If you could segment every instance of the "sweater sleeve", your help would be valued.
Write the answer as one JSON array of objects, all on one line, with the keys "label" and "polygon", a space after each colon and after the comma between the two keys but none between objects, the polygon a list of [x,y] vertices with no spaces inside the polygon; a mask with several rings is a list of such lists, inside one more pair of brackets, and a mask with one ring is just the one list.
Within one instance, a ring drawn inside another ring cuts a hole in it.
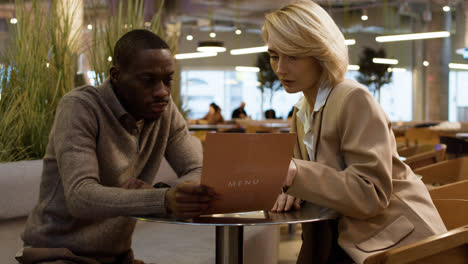
[{"label": "sweater sleeve", "polygon": [[162,215],[166,213],[164,204],[166,189],[153,189],[131,190],[115,187],[102,186],[96,152],[96,142],[99,131],[97,116],[89,105],[83,100],[76,98],[64,98],[58,106],[52,133],[52,138],[60,177],[63,187],[65,199],[69,213],[76,217],[83,218],[110,217],[136,215],[145,215],[149,214]]},{"label": "sweater sleeve", "polygon": [[332,120],[323,120],[323,122],[336,122],[337,132],[340,139],[340,155],[345,164],[345,169],[341,171],[321,163],[317,162],[294,159],[297,166],[297,173],[293,183],[287,193],[319,205],[333,209],[344,215],[361,219],[366,219],[378,214],[388,206],[392,189],[392,161],[391,136],[385,114],[373,97],[366,91],[362,89],[353,89],[344,99],[336,119]]},{"label": "sweater sleeve", "polygon": [[170,133],[166,150],[165,157],[180,179],[182,181],[194,181],[198,183],[200,182],[202,164],[203,152],[201,144],[199,140],[188,133],[187,123],[172,101],[173,106],[171,114],[171,122]]}]

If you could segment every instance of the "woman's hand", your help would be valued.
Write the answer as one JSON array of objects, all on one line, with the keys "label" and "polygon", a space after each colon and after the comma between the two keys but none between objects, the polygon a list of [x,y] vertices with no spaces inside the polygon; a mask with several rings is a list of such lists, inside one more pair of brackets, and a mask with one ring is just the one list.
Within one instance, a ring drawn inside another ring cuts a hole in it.
[{"label": "woman's hand", "polygon": [[285,193],[281,193],[278,197],[276,202],[271,210],[273,212],[278,212],[289,211],[292,207],[297,210],[301,208],[300,207],[301,199],[297,198],[294,197]]},{"label": "woman's hand", "polygon": [[288,171],[287,176],[284,183],[284,186],[288,186],[287,187],[291,186],[293,182],[296,175],[297,169],[297,168],[293,160],[291,160]]},{"label": "woman's hand", "polygon": [[[292,207],[295,209],[300,209],[300,205],[301,201],[299,198],[296,198],[283,192],[278,197],[276,202],[271,210],[273,212],[278,212],[289,211]],[[285,189],[291,185],[292,185],[294,179],[296,175],[297,169],[297,168],[293,160],[291,160],[288,171],[287,175],[283,184],[286,188]]]}]

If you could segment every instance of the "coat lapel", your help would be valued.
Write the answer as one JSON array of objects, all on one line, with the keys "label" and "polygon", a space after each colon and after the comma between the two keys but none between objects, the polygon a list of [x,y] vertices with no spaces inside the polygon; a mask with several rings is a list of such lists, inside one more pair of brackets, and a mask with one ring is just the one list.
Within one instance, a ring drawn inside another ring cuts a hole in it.
[{"label": "coat lapel", "polygon": [[294,108],[292,120],[291,129],[292,134],[293,132],[297,133],[297,142],[294,151],[294,158],[300,159],[303,160],[310,160],[306,147],[303,143],[304,133],[304,129],[303,125],[299,119],[297,118],[296,114],[298,110],[295,106]]},{"label": "coat lapel", "polygon": [[321,129],[321,125],[323,113],[324,106],[319,109],[319,111],[313,113],[314,116],[313,119],[312,129],[314,137],[313,140],[313,149],[314,161],[318,160],[317,159],[317,155],[318,145],[320,138]]}]

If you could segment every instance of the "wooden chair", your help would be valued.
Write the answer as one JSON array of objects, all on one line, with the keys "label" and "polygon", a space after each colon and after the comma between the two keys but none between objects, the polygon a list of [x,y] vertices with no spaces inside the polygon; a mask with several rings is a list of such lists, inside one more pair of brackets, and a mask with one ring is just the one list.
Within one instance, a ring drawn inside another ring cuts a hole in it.
[{"label": "wooden chair", "polygon": [[436,187],[429,190],[430,195],[433,200],[438,199],[461,199],[468,200],[468,180],[463,180],[465,181],[461,181],[444,185],[445,186]]},{"label": "wooden chair", "polygon": [[464,264],[468,263],[468,225],[466,226],[460,227],[439,235],[432,236],[418,242],[408,245],[382,252],[371,256],[364,261],[364,264],[438,264],[442,263],[451,264]]},{"label": "wooden chair", "polygon": [[424,144],[422,145],[415,145],[407,146],[398,150],[397,150],[400,157],[408,157],[423,153],[432,151],[437,148],[439,144]]},{"label": "wooden chair", "polygon": [[429,165],[439,162],[445,159],[445,157],[446,145],[442,144],[436,144],[433,149],[428,151],[422,152],[411,156],[405,157],[407,158],[403,161],[408,165],[413,169],[414,169]]},{"label": "wooden chair", "polygon": [[468,225],[468,200],[462,199],[433,199],[434,204],[436,207],[448,231],[460,227]]},{"label": "wooden chair", "polygon": [[438,162],[438,163],[414,169],[414,173],[422,176],[422,181],[427,185],[439,186],[442,185],[456,182],[466,180],[468,180],[468,157],[461,158],[450,160]]},{"label": "wooden chair", "polygon": [[437,264],[441,263],[454,264],[464,264],[468,263],[468,200],[463,200],[449,199],[441,200],[435,199],[434,203],[449,231],[442,234],[432,236],[420,241],[408,245],[378,253],[367,258],[364,262],[366,264],[403,264],[407,263],[418,264]]},{"label": "wooden chair", "polygon": [[[403,146],[399,148],[397,148],[397,151],[400,157],[405,157],[412,156],[418,153],[418,151],[423,152],[429,151],[433,149],[434,147],[434,145],[428,145],[418,146],[414,145],[412,146]],[[427,150],[425,149],[430,148]]]},{"label": "wooden chair", "polygon": [[435,131],[428,128],[410,128],[405,131],[405,136],[408,141],[409,145],[413,145],[432,144],[439,144],[440,142],[439,136],[438,132]]}]

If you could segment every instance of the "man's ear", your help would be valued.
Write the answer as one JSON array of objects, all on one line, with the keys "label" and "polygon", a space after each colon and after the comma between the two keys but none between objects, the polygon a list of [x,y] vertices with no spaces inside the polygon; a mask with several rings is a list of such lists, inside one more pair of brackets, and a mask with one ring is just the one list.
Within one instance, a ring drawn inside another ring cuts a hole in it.
[{"label": "man's ear", "polygon": [[110,78],[112,82],[118,82],[119,80],[120,74],[120,70],[118,66],[114,65],[110,68]]}]

